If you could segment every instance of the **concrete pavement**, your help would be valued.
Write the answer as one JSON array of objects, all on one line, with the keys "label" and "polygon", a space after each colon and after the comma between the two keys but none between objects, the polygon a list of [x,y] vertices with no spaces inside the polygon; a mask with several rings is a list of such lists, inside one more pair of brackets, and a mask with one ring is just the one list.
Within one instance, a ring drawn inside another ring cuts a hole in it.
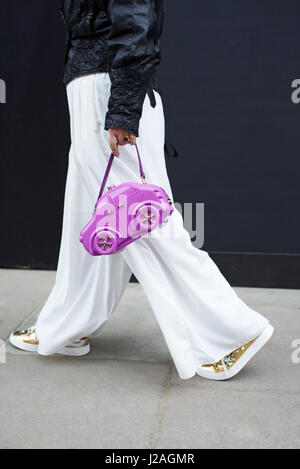
[{"label": "concrete pavement", "polygon": [[[154,448],[300,448],[300,365],[292,362],[292,343],[300,337],[300,290],[237,289],[238,294],[251,306],[269,318],[276,329],[274,337],[266,347],[234,380],[223,383],[212,382],[196,377],[187,381],[180,380],[171,360],[162,335],[140,286],[132,283],[128,288],[117,311],[103,329],[100,337],[91,339],[93,353],[82,359],[58,357],[46,358],[19,352],[7,344],[7,363],[0,366],[0,448],[83,448]],[[54,272],[45,272],[0,270],[0,338],[7,339],[11,330],[20,325],[32,324],[40,306],[47,296],[54,281]]]}]

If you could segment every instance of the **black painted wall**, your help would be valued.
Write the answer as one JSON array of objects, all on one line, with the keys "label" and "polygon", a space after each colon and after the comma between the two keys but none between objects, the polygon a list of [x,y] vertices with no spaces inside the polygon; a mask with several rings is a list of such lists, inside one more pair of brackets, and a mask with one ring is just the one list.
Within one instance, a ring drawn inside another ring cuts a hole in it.
[{"label": "black painted wall", "polygon": [[[300,162],[298,144],[300,105],[292,104],[292,80],[300,78],[299,55],[299,29],[300,5],[298,0],[213,0],[209,2],[166,0],[167,10],[160,81],[164,96],[168,138],[179,151],[179,159],[168,158],[168,166],[178,202],[205,202],[205,249],[214,252],[275,253],[300,254],[299,181]],[[16,0],[0,5],[0,78],[7,82],[7,104],[0,104],[0,192],[1,228],[0,265],[55,269],[59,246],[69,139],[68,114],[62,77],[64,52],[64,28],[57,10],[58,0]],[[263,274],[268,277],[274,267],[268,267]]]}]

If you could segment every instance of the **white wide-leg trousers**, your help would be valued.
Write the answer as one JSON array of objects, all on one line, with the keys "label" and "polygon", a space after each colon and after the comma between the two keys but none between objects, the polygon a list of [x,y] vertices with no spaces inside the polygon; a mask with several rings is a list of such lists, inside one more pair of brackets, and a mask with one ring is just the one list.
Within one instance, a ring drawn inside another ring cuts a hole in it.
[{"label": "white wide-leg trousers", "polygon": [[[56,283],[38,318],[37,333],[40,342],[39,353],[43,355],[54,354],[73,340],[97,332],[108,319],[118,304],[133,272],[143,288],[160,326],[181,379],[187,379],[193,376],[201,365],[218,361],[230,352],[258,336],[268,324],[267,320],[242,302],[227,282],[207,253],[193,247],[189,235],[184,229],[181,215],[176,211],[171,217],[168,225],[155,236],[136,241],[120,254],[103,257],[91,257],[79,242],[79,233],[92,216],[95,203],[110,153],[107,132],[103,129],[110,91],[109,74],[99,73],[74,79],[67,87],[71,124],[72,144],[69,159],[69,167],[66,189],[63,229]],[[172,195],[166,169],[164,153],[164,114],[160,96],[156,93],[157,106],[152,108],[147,95],[144,104],[138,142],[148,182],[162,186],[171,197]],[[120,149],[121,157],[115,161],[108,184],[139,180],[138,166],[135,148],[128,145]]]}]

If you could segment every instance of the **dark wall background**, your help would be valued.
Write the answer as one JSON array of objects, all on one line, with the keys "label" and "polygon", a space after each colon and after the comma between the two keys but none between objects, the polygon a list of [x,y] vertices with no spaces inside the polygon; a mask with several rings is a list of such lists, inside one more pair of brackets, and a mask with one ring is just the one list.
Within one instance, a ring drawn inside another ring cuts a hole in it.
[{"label": "dark wall background", "polygon": [[[167,10],[160,81],[164,96],[168,138],[179,152],[179,158],[168,158],[169,173],[175,189],[176,200],[180,202],[204,202],[206,211],[205,228],[205,250],[224,253],[214,258],[234,283],[274,286],[300,286],[300,260],[299,176],[300,164],[298,143],[300,105],[291,104],[291,82],[300,77],[299,62],[299,27],[300,5],[298,0],[213,0],[209,2],[166,0]],[[7,82],[7,104],[0,104],[1,226],[0,265],[36,268],[55,268],[59,248],[69,137],[68,114],[62,77],[64,54],[64,29],[58,10],[58,0],[15,0],[1,5],[0,77]],[[242,256],[234,253],[257,253]]]}]

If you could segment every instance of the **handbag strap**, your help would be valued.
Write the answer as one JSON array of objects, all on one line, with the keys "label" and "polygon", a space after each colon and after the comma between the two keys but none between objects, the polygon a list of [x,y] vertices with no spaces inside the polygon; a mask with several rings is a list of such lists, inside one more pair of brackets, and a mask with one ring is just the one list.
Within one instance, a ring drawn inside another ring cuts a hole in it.
[{"label": "handbag strap", "polygon": [[[111,155],[108,164],[102,183],[97,201],[98,202],[100,198],[101,198],[104,192],[107,182],[110,172],[115,158],[116,158],[112,153]],[[140,174],[143,184],[147,183],[146,182],[145,179],[145,175],[139,150],[137,145],[135,145],[137,153],[139,165]]]}]

